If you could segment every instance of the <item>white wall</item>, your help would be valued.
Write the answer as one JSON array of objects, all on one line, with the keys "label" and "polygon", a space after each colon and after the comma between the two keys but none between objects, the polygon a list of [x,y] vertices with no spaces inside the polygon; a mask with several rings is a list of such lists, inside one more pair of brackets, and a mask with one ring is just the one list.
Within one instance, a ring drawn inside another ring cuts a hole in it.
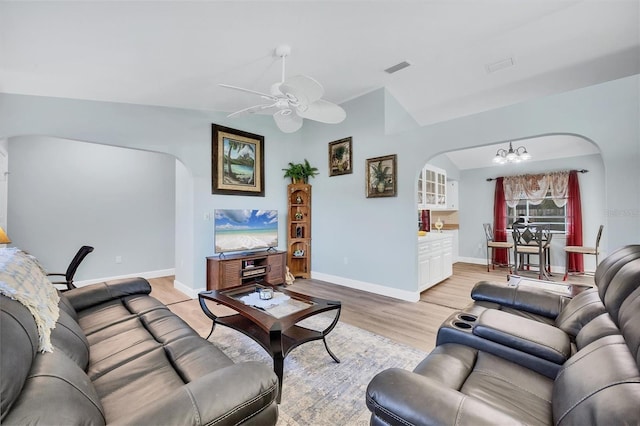
[{"label": "white wall", "polygon": [[[174,167],[175,159],[168,155],[55,138],[33,136],[12,138],[9,143],[10,170],[9,211],[8,220],[13,244],[35,255],[49,272],[63,272],[81,245],[92,245],[96,250],[85,259],[74,279],[80,281],[88,279],[173,269],[174,261],[175,186]],[[116,256],[121,256],[121,263],[116,263]]]}]

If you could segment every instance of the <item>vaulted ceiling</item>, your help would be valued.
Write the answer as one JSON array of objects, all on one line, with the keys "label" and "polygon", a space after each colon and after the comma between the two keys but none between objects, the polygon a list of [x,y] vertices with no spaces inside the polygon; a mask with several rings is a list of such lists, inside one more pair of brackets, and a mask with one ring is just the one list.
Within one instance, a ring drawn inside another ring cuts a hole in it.
[{"label": "vaulted ceiling", "polygon": [[[271,84],[280,80],[280,62],[273,54],[274,48],[283,42],[292,45],[292,53],[287,59],[287,75],[308,74],[322,83],[326,90],[325,99],[339,103],[385,86],[420,125],[424,125],[639,73],[640,69],[639,0],[527,0],[335,1],[298,1],[149,1],[69,1],[0,1],[0,92],[212,110],[231,112],[260,102],[257,97],[221,88],[216,84],[225,83],[268,93]],[[384,70],[404,60],[412,65],[392,75]]]}]

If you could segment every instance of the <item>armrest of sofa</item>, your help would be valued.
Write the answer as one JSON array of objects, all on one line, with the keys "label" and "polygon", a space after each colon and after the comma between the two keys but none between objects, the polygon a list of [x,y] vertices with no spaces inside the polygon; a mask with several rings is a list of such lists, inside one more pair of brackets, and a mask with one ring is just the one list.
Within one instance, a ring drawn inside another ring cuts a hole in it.
[{"label": "armrest of sofa", "polygon": [[483,402],[439,383],[422,375],[398,368],[392,368],[383,371],[375,376],[369,384],[366,393],[366,405],[372,413],[372,424],[421,424],[438,425],[467,424],[480,425],[515,424],[519,421]]},{"label": "armrest of sofa", "polygon": [[275,402],[278,390],[278,380],[272,370],[265,364],[257,362],[245,362],[232,365],[205,375],[183,386],[173,394],[145,405],[143,401],[138,401],[140,407],[133,417],[112,419],[114,425],[155,424],[200,424],[204,425],[223,424],[240,424],[251,419],[256,424],[275,424],[277,419],[277,406]]},{"label": "armrest of sofa", "polygon": [[474,287],[471,292],[472,300],[492,302],[515,309],[521,310],[555,319],[559,314],[570,299],[561,295],[526,286],[507,286],[486,281],[480,281]]},{"label": "armrest of sofa", "polygon": [[149,283],[145,278],[137,278],[131,278],[109,281],[76,288],[65,292],[64,294],[68,299],[72,306],[77,310],[81,310],[106,301],[134,294],[148,294],[152,291]]},{"label": "armrest of sofa", "polygon": [[569,336],[563,331],[553,326],[517,316],[493,309],[489,309],[483,312],[478,319],[472,331],[474,335],[520,351],[524,352],[560,365],[564,363],[571,355],[571,345]]}]

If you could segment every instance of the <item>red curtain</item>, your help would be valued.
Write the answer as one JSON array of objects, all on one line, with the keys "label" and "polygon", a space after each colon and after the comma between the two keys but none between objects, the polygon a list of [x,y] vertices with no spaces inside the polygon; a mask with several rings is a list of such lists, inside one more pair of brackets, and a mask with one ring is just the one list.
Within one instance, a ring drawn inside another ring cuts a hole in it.
[{"label": "red curtain", "polygon": [[[566,207],[567,224],[566,235],[566,246],[583,246],[583,240],[582,221],[581,206],[580,191],[577,171],[573,170],[569,172],[568,187],[568,199]],[[570,253],[568,259],[568,272],[583,272],[584,268],[583,255],[578,253]]]},{"label": "red curtain", "polygon": [[[499,242],[507,242],[507,229],[506,231],[507,219],[506,204],[503,186],[503,177],[496,178],[496,184],[494,198],[494,223],[493,227],[494,235],[494,241]],[[508,249],[493,249],[493,262],[497,264],[508,264]]]}]

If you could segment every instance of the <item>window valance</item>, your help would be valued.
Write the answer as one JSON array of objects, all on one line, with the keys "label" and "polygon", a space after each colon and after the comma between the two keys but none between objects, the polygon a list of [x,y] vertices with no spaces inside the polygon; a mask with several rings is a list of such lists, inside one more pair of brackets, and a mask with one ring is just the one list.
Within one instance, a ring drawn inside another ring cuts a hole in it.
[{"label": "window valance", "polygon": [[550,192],[553,200],[557,207],[561,207],[565,206],[567,202],[569,171],[560,171],[541,174],[520,175],[514,176],[504,177],[503,182],[504,193],[506,204],[510,207],[515,207],[521,199],[527,199],[530,204],[538,205],[544,200],[547,193]]}]

